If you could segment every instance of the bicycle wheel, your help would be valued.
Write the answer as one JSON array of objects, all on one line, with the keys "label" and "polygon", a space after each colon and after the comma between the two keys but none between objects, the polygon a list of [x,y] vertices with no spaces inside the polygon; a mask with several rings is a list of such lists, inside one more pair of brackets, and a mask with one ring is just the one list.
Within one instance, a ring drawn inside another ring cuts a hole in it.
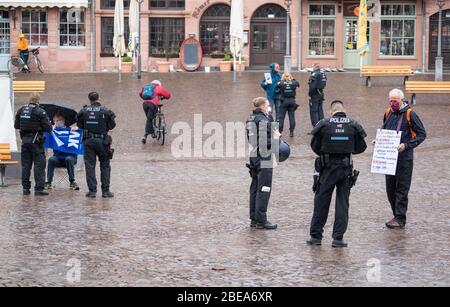
[{"label": "bicycle wheel", "polygon": [[158,143],[162,146],[165,144],[166,132],[165,122],[164,115],[162,115],[158,117],[158,122],[157,135],[157,139]]},{"label": "bicycle wheel", "polygon": [[36,65],[38,69],[41,72],[39,73],[44,73],[44,68],[39,58],[35,57],[36,63]]},{"label": "bicycle wheel", "polygon": [[21,58],[17,57],[12,57],[8,62],[8,67],[10,72],[15,73],[21,72],[23,68],[24,64],[23,60]]}]

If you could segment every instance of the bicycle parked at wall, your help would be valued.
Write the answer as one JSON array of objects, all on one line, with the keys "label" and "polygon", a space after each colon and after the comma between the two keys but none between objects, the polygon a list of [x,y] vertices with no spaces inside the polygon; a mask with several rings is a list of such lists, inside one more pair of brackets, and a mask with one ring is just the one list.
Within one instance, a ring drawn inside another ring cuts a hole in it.
[{"label": "bicycle parked at wall", "polygon": [[33,71],[39,71],[40,73],[44,73],[44,68],[39,58],[39,51],[40,47],[31,50],[30,53],[30,57],[28,63],[28,65],[26,65],[20,56],[12,56],[8,63],[9,69],[12,73],[16,73],[21,72],[26,73],[30,73]]}]

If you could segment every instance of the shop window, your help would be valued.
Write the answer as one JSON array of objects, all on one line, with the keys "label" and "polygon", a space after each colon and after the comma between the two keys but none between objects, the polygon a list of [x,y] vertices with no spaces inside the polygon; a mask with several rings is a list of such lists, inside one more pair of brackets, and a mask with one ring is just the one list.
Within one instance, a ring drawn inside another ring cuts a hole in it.
[{"label": "shop window", "polygon": [[224,56],[230,44],[230,24],[231,6],[224,4],[217,4],[219,5],[214,5],[207,9],[203,15],[200,22],[200,39],[204,54],[207,55],[219,58]]},{"label": "shop window", "polygon": [[415,16],[416,12],[415,5],[411,4],[390,4],[388,5],[382,5],[382,12],[380,30],[380,55],[385,56],[415,56]]},{"label": "shop window", "polygon": [[181,9],[185,9],[185,0],[150,0],[149,3],[149,8],[152,9],[172,9],[176,10]]},{"label": "shop window", "polygon": [[86,38],[85,11],[84,9],[70,8],[72,9],[61,9],[59,16],[59,45],[63,47],[84,47],[86,44],[85,40]]},{"label": "shop window", "polygon": [[[114,9],[115,7],[115,0],[101,0],[101,9]],[[128,9],[130,4],[130,0],[123,0],[124,4],[124,8]]]},{"label": "shop window", "polygon": [[150,32],[150,55],[154,57],[179,57],[180,46],[185,38],[185,22],[184,18],[150,18],[150,24],[149,22]]},{"label": "shop window", "polygon": [[[110,57],[114,56],[113,42],[114,34],[114,17],[101,17],[101,50],[100,57]],[[125,42],[127,45],[129,38],[129,26],[128,17],[125,17],[125,27],[124,32],[125,38]]]},{"label": "shop window", "polygon": [[25,38],[29,40],[29,44],[32,46],[48,46],[48,25],[47,10],[28,9],[22,10],[21,26],[22,32],[25,36]]},{"label": "shop window", "polygon": [[335,56],[335,5],[310,4],[309,9],[309,39],[308,43],[309,53],[308,51],[309,56]]}]

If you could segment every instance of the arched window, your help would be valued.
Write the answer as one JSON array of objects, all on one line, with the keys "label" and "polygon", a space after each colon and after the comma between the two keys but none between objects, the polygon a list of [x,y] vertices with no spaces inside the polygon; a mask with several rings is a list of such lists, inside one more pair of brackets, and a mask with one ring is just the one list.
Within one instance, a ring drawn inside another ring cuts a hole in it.
[{"label": "arched window", "polygon": [[205,11],[201,18],[200,25],[200,39],[204,54],[212,56],[223,57],[229,47],[230,39],[230,24],[231,6],[224,4],[218,4],[210,7]]},{"label": "arched window", "polygon": [[253,18],[265,18],[263,19],[270,18],[286,18],[287,16],[287,10],[282,7],[278,5],[272,4],[267,4],[262,6],[254,13]]}]

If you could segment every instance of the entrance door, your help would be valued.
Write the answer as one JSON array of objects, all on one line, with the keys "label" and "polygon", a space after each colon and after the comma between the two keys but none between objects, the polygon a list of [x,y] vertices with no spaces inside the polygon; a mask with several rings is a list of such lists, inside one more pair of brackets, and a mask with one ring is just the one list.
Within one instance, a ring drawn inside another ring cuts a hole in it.
[{"label": "entrance door", "polygon": [[252,18],[251,24],[250,47],[250,65],[253,67],[265,67],[274,62],[283,63],[286,52],[286,29],[287,15],[286,11],[283,7],[273,4],[268,4],[258,8]]},{"label": "entrance door", "polygon": [[8,11],[1,11],[0,9],[0,72],[9,70],[8,69],[7,64],[10,57],[10,28]]},{"label": "entrance door", "polygon": [[273,62],[277,62],[281,64],[284,62],[284,57],[286,53],[286,25],[279,23],[271,23],[259,24],[259,23],[252,24],[252,34],[251,57],[251,66],[266,66]]},{"label": "entrance door", "polygon": [[[346,18],[344,21],[344,68],[353,69],[359,69],[360,65],[360,58],[359,54],[357,50],[358,30],[358,19],[352,18]],[[363,65],[370,65],[370,50],[369,54],[364,57],[363,61]],[[370,45],[370,23],[368,23],[367,40]]]},{"label": "entrance door", "polygon": [[[444,59],[444,69],[450,70],[450,10],[444,10],[442,16],[442,55]],[[431,16],[430,19],[430,42],[429,61],[429,65],[430,69],[435,69],[435,57],[437,56],[438,42],[438,19],[439,13]]]}]

